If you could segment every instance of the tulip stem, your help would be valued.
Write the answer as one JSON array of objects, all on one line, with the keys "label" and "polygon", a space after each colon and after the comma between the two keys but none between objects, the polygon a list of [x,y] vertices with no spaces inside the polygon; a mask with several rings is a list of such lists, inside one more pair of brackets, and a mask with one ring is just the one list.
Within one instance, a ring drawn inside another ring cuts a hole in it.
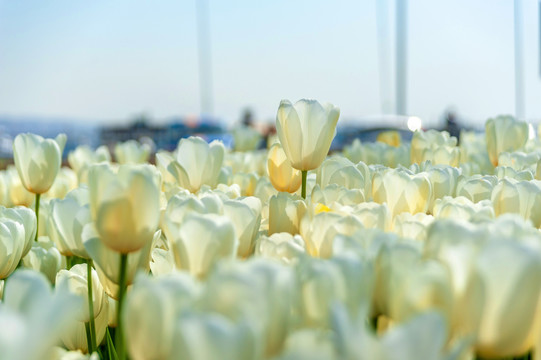
[{"label": "tulip stem", "polygon": [[302,177],[302,182],[301,195],[304,200],[306,197],[306,188],[307,174],[307,170],[303,170],[301,171]]},{"label": "tulip stem", "polygon": [[126,291],[127,284],[126,283],[126,277],[128,254],[120,254],[121,259],[120,263],[119,286],[118,296],[117,315],[117,328],[115,334],[115,348],[117,352],[119,360],[126,360],[126,353],[124,343],[123,330],[122,325],[121,316],[123,305],[124,296]]},{"label": "tulip stem", "polygon": [[85,327],[87,343],[88,350],[88,354],[92,354],[93,350],[92,349],[92,339],[90,327],[90,323],[89,322],[85,322]]},{"label": "tulip stem", "polygon": [[36,226],[36,230],[35,239],[34,239],[37,243],[39,231],[39,214],[40,200],[41,194],[37,193],[39,194],[36,194],[35,207],[36,221],[37,219]]},{"label": "tulip stem", "polygon": [[90,341],[89,354],[93,353],[97,346],[96,341],[95,321],[94,316],[93,302],[92,269],[92,260],[87,258],[87,285],[88,301],[89,309]]}]

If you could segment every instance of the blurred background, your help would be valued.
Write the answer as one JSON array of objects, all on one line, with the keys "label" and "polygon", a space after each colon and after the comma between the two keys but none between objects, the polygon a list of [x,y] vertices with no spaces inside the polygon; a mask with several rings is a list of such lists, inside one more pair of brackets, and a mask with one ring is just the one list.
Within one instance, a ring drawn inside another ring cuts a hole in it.
[{"label": "blurred background", "polygon": [[159,148],[172,149],[183,135],[198,134],[229,141],[225,131],[242,122],[271,133],[280,99],[311,98],[341,107],[338,134],[354,134],[374,128],[397,128],[406,132],[418,127],[444,129],[455,126],[481,130],[487,118],[502,114],[510,114],[537,125],[541,119],[541,2],[537,0],[336,0],[332,1],[168,0],[92,0],[20,1],[0,0],[0,156],[11,156],[11,140],[19,132],[29,131],[51,137],[65,131],[69,139],[65,153],[78,144],[100,145],[145,136],[151,137]]}]

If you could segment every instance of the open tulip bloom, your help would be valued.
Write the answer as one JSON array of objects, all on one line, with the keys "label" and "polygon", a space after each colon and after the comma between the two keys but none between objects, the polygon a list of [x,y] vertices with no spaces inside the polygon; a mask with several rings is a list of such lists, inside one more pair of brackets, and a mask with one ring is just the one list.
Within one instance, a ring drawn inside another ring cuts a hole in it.
[{"label": "open tulip bloom", "polygon": [[415,133],[411,142],[392,133],[383,134],[378,143],[356,141],[328,157],[340,111],[335,106],[305,99],[293,104],[285,99],[279,106],[276,122],[279,141],[266,150],[253,150],[260,136],[252,129],[236,129],[236,151],[227,151],[221,142],[192,137],[180,140],[174,153],[158,150],[155,166],[147,163],[147,148],[131,141],[118,146],[113,164],[108,149],[76,148],[69,157],[70,168],[59,169],[65,136],[47,140],[32,134],[18,135],[14,143],[15,166],[0,173],[0,360],[132,359],[263,360],[315,359],[418,360],[541,359],[541,140],[526,138],[526,125],[504,116],[487,121],[486,134],[463,133],[460,140],[435,130]]}]

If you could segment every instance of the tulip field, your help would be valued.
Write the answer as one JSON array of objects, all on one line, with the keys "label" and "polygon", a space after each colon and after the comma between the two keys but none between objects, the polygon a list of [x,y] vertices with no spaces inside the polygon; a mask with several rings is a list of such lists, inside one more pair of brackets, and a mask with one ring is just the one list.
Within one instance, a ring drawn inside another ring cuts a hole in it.
[{"label": "tulip field", "polygon": [[0,173],[0,360],[76,360],[80,359],[187,360],[355,360],[414,360],[541,359],[541,140],[529,124],[504,115],[486,120],[484,133],[461,131],[460,142],[446,132],[415,130],[410,142],[402,140],[398,131],[381,132],[376,143],[354,141],[339,152],[329,153],[341,111],[335,106],[304,99],[294,103],[281,101],[276,116],[277,137],[270,138],[266,150],[257,150],[262,135],[250,127],[233,128],[234,147],[228,150],[219,140],[208,143],[200,137],[182,138],[173,152],[158,150],[151,165],[149,147],[134,140],[117,144],[114,150],[81,146],[66,155],[69,167],[61,167],[66,135],[48,139],[29,133],[18,135],[13,142],[14,164]]}]

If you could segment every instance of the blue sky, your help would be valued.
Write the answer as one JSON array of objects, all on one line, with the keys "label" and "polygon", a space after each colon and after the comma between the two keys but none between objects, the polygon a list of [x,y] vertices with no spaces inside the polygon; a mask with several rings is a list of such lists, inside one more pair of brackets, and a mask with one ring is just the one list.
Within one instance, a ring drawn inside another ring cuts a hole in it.
[{"label": "blue sky", "polygon": [[[75,118],[83,120],[127,122],[130,117],[143,112],[154,118],[163,119],[171,116],[197,114],[200,110],[197,56],[196,17],[195,0],[178,1],[170,0],[50,0],[0,0],[0,114]],[[211,29],[214,114],[231,123],[236,121],[245,106],[250,106],[260,120],[274,119],[280,99],[294,100],[305,97],[331,102],[341,108],[343,120],[381,113],[381,103],[376,35],[376,0],[297,1],[209,0]],[[453,1],[409,0],[408,111],[428,121],[436,121],[448,106],[454,106],[460,115],[477,124],[494,115],[514,112],[513,2],[509,0],[457,0]],[[541,79],[539,75],[537,0],[523,0],[526,92],[526,118],[536,121],[541,120]],[[394,1],[388,1],[390,20]]]}]

